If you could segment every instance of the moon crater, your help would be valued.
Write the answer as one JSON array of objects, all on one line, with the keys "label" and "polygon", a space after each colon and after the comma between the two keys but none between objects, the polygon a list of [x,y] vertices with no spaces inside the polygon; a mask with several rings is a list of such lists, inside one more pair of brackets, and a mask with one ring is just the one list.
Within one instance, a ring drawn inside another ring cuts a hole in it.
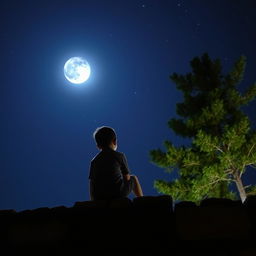
[{"label": "moon crater", "polygon": [[83,58],[81,57],[72,57],[65,63],[64,68],[64,74],[67,80],[71,82],[71,83],[78,84],[84,83],[89,78],[91,71],[89,63]]}]

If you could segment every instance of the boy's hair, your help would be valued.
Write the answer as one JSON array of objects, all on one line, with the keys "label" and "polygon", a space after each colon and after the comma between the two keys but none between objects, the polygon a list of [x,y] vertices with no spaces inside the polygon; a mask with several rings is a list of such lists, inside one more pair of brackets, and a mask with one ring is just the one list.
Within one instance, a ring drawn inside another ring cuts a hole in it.
[{"label": "boy's hair", "polygon": [[116,140],[116,134],[113,128],[105,126],[101,126],[103,127],[98,127],[93,134],[94,140],[95,138],[96,143],[99,148],[105,148],[109,146],[110,145],[112,141]]}]

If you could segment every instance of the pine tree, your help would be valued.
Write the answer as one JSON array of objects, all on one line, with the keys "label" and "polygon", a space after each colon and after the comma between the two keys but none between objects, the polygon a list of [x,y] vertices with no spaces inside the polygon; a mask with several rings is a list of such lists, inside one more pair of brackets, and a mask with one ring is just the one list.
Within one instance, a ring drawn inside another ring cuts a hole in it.
[{"label": "pine tree", "polygon": [[169,127],[178,135],[187,138],[191,141],[190,145],[177,147],[168,140],[164,143],[166,150],[162,151],[161,149],[151,150],[150,154],[152,162],[170,172],[174,170],[178,170],[178,178],[172,181],[156,180],[154,186],[159,192],[171,195],[176,200],[187,200],[199,202],[203,199],[211,197],[236,199],[236,193],[230,190],[230,184],[235,183],[241,200],[244,201],[248,194],[252,194],[256,192],[256,186],[252,185],[245,187],[242,181],[242,175],[251,167],[256,167],[256,131],[253,130],[248,116],[242,111],[242,107],[256,98],[256,84],[254,84],[243,94],[239,92],[238,87],[243,78],[246,62],[246,58],[242,55],[235,64],[232,70],[227,74],[223,74],[221,63],[219,59],[211,60],[208,54],[204,54],[200,57],[194,58],[190,63],[193,72],[181,76],[174,72],[170,77],[175,84],[178,90],[182,91],[183,95],[184,101],[176,105],[176,110],[177,114],[180,118],[172,118],[168,123]]}]

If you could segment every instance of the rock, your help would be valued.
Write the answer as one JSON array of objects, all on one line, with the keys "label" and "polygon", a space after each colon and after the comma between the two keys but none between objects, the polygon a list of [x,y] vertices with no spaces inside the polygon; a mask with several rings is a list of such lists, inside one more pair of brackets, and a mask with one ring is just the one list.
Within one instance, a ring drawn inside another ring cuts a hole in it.
[{"label": "rock", "polygon": [[173,212],[172,202],[172,198],[170,196],[166,195],[161,195],[163,196],[149,196],[137,197],[133,199],[133,207],[136,209],[150,212],[151,211],[157,212],[160,213],[164,212],[169,213]]}]

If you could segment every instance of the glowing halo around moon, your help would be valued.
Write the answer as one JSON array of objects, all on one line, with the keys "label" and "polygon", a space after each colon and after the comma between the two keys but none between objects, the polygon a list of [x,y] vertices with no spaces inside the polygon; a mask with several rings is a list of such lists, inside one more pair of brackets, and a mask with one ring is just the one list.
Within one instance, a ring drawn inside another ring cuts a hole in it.
[{"label": "glowing halo around moon", "polygon": [[90,78],[91,69],[89,64],[84,58],[80,57],[72,57],[65,63],[64,68],[64,74],[67,80],[72,83],[75,84],[79,84],[83,83],[88,80],[89,76]]}]

